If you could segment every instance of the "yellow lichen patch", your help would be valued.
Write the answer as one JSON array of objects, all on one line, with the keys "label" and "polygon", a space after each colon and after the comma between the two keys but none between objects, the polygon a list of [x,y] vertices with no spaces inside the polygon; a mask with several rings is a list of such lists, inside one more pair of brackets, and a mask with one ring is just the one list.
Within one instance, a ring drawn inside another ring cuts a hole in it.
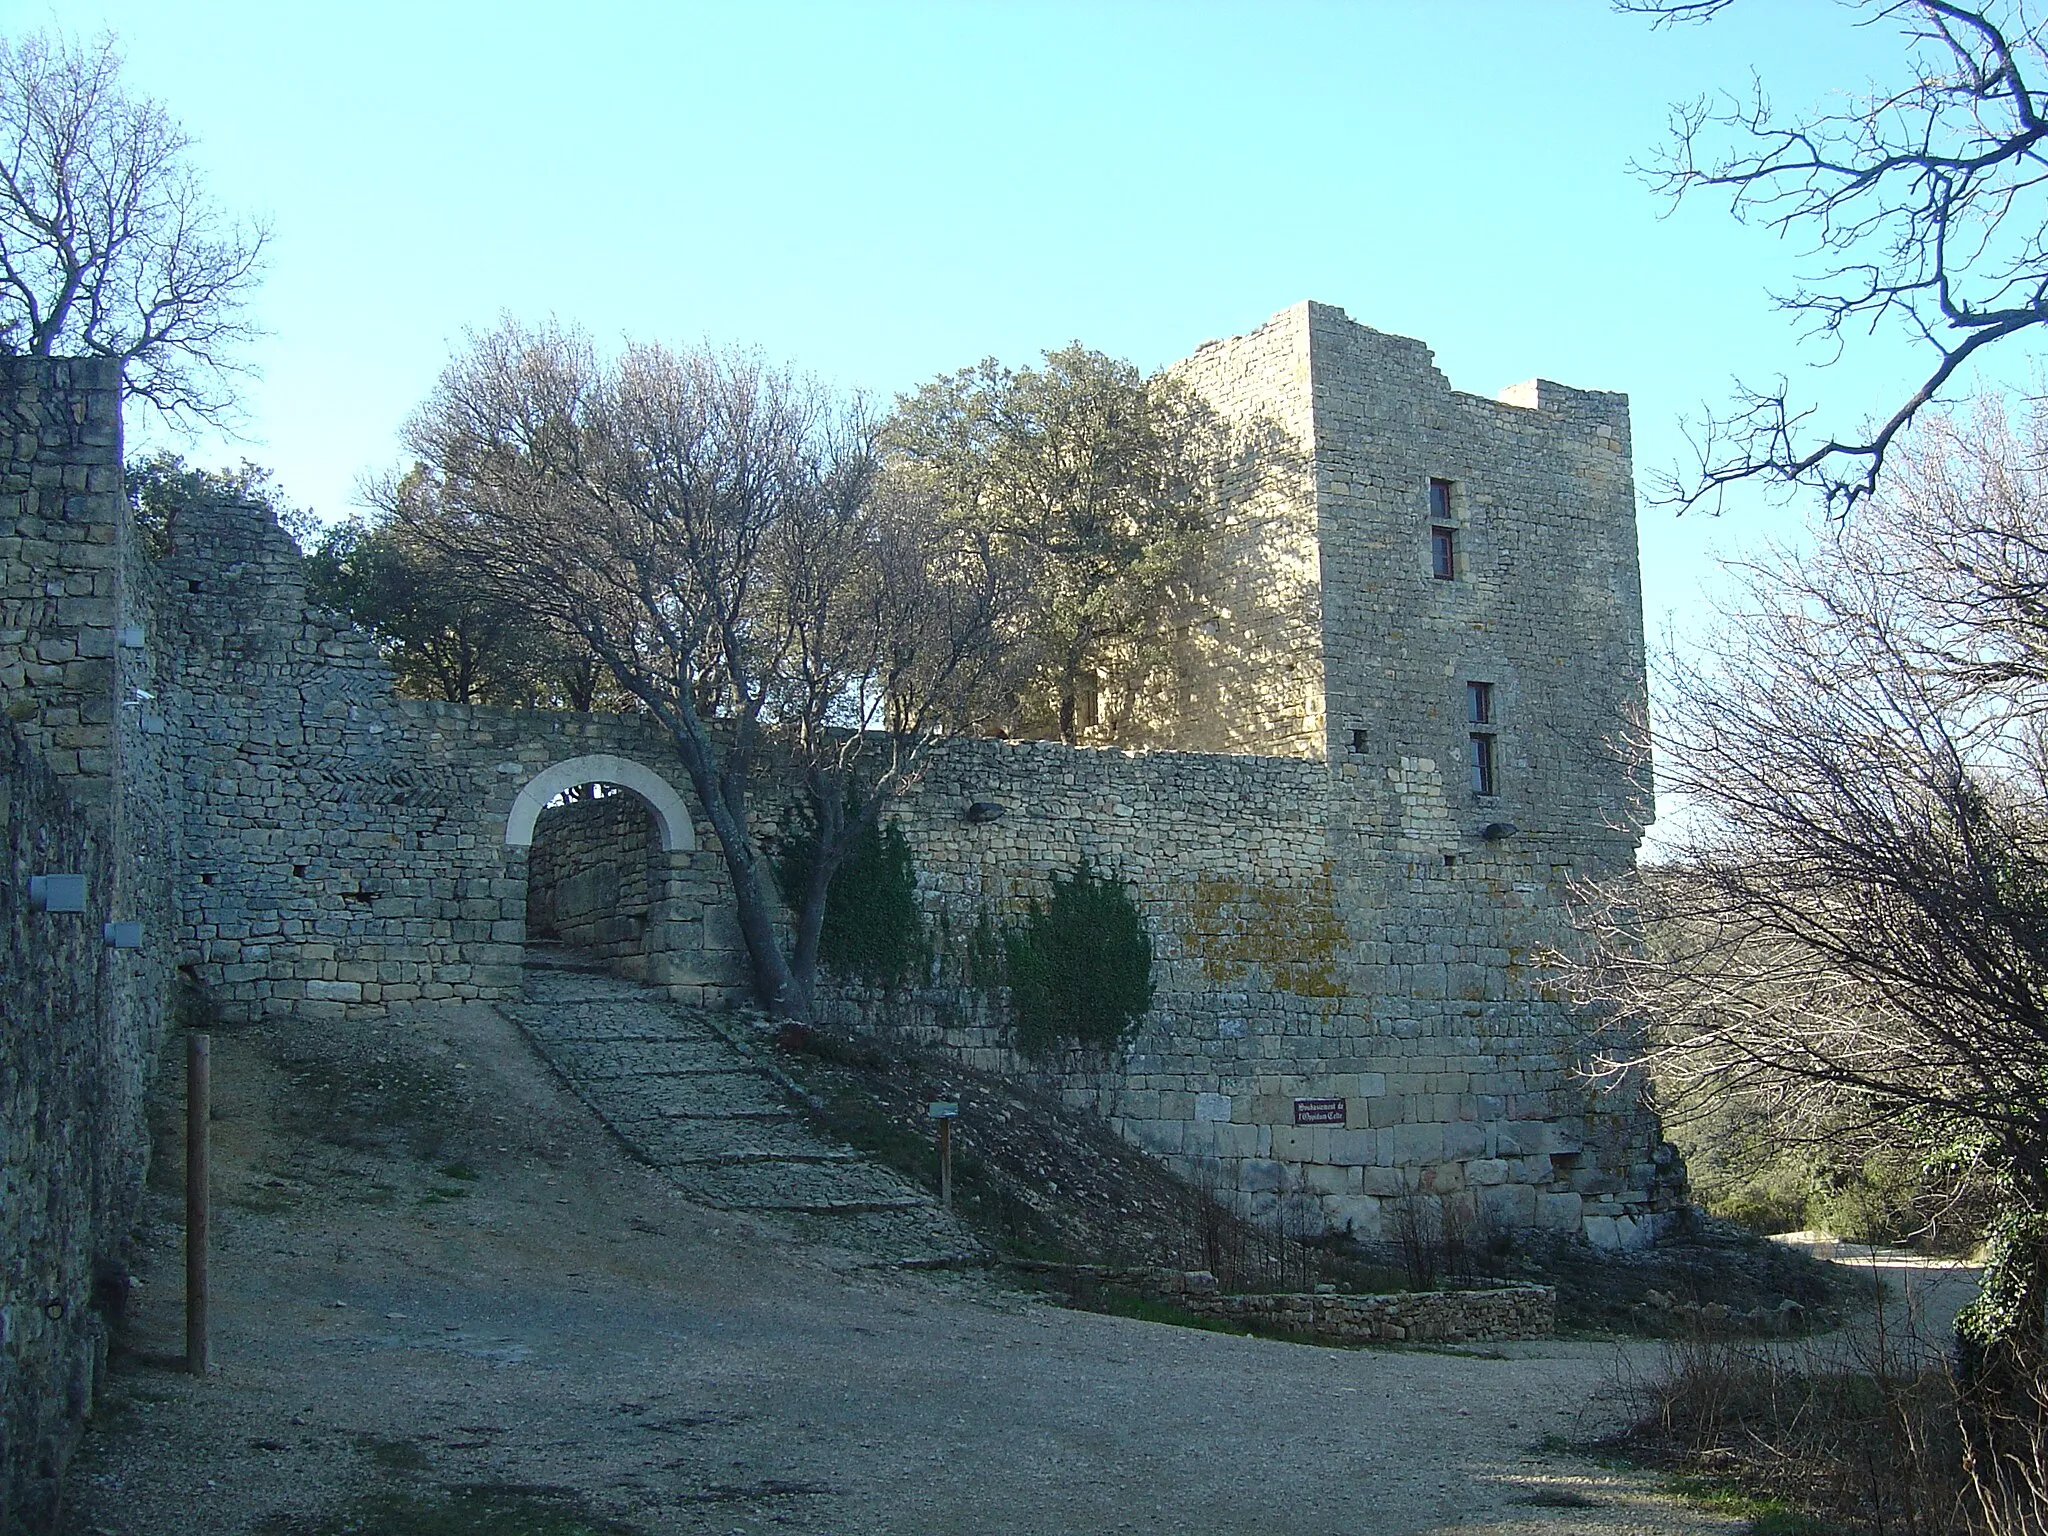
[{"label": "yellow lichen patch", "polygon": [[1238,980],[1252,967],[1262,970],[1275,989],[1305,997],[1338,997],[1345,994],[1334,967],[1346,935],[1337,914],[1329,865],[1305,884],[1275,885],[1219,877],[1197,879],[1186,911],[1187,950],[1201,961],[1205,979],[1216,985]]}]

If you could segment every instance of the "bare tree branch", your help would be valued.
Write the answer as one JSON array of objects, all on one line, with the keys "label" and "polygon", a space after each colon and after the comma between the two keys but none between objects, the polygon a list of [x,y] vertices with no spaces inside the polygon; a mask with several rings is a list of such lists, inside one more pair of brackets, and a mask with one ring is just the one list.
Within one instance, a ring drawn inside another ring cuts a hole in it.
[{"label": "bare tree branch", "polygon": [[[1697,462],[1656,482],[1656,496],[1681,508],[1717,507],[1729,486],[1751,481],[1818,488],[1829,508],[1843,512],[1869,497],[1900,434],[1983,350],[2048,320],[2048,118],[2039,87],[2048,65],[2042,34],[2019,0],[1965,6],[1949,0],[1863,0],[1867,20],[1896,23],[1905,45],[1900,87],[1862,93],[1846,110],[1784,119],[1760,88],[1673,108],[1670,143],[1642,173],[1675,204],[1694,194],[1725,193],[1734,218],[1805,240],[1816,270],[1778,304],[1806,321],[1808,333],[1842,351],[1856,334],[1895,325],[1933,355],[1921,382],[1869,428],[1848,434],[1811,432],[1812,411],[1793,405],[1784,379],[1767,388],[1740,387],[1732,411],[1707,415],[1692,435]],[[1654,16],[1659,25],[1712,19],[1728,0],[1619,0],[1617,9]]]},{"label": "bare tree branch", "polygon": [[2029,1210],[2048,1210],[2048,415],[2016,423],[1986,404],[1969,420],[1933,415],[1895,450],[1883,490],[1849,523],[1822,521],[1812,550],[1785,549],[1750,563],[1713,658],[1672,668],[1661,735],[1660,788],[1688,810],[1690,827],[1669,866],[1590,894],[1581,916],[1595,958],[1574,962],[1581,996],[1607,1010],[1610,1071],[1652,1071],[1667,1092],[1754,1099],[1778,1126],[1870,1131],[1991,1167]]},{"label": "bare tree branch", "polygon": [[0,350],[43,356],[88,354],[122,359],[126,392],[170,417],[220,421],[231,407],[239,347],[256,334],[242,308],[259,277],[268,231],[261,223],[230,221],[203,195],[185,156],[192,142],[155,100],[129,98],[120,88],[120,57],[110,35],[89,46],[33,34],[0,43]]},{"label": "bare tree branch", "polygon": [[[809,1014],[827,886],[858,836],[917,772],[926,746],[939,734],[972,728],[1008,689],[1000,637],[1019,589],[998,555],[944,523],[936,499],[882,463],[869,413],[746,353],[636,346],[608,364],[579,335],[507,324],[470,342],[405,433],[442,515],[408,524],[494,595],[579,638],[668,733],[723,853],[761,1002],[780,1016]],[[820,840],[786,947],[752,812],[760,779],[788,769],[809,792]],[[402,520],[417,502],[390,496],[386,505]]]}]

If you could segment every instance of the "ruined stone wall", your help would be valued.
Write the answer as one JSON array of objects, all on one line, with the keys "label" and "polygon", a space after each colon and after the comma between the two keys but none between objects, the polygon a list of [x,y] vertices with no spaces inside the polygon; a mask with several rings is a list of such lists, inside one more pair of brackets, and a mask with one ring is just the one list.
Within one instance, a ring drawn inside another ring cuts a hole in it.
[{"label": "ruined stone wall", "polygon": [[[1625,867],[1640,829],[1642,788],[1615,741],[1643,697],[1625,400],[1538,383],[1497,402],[1452,391],[1420,343],[1371,331],[1326,306],[1299,305],[1250,335],[1206,346],[1185,367],[1228,420],[1240,449],[1216,556],[1180,651],[1184,692],[1155,739],[1229,752],[1072,750],[1049,744],[943,741],[892,814],[908,833],[938,954],[910,1010],[951,1047],[1011,1069],[998,1010],[960,980],[960,948],[983,910],[1004,923],[1083,857],[1129,881],[1155,937],[1158,1000],[1124,1061],[1059,1067],[1067,1094],[1181,1166],[1216,1174],[1249,1214],[1377,1236],[1405,1201],[1441,1206],[1441,1219],[1539,1225],[1638,1241],[1675,1197],[1652,1159],[1655,1125],[1630,1102],[1602,1100],[1571,1073],[1577,1021],[1544,987],[1537,956],[1568,937],[1561,910],[1567,877]],[[636,717],[545,714],[398,701],[375,650],[337,618],[307,609],[296,551],[260,507],[222,506],[183,513],[164,557],[129,580],[119,530],[61,544],[115,549],[115,609],[147,613],[147,642],[91,675],[44,646],[60,613],[23,597],[0,640],[52,670],[30,705],[47,745],[83,778],[94,742],[56,734],[90,722],[67,679],[100,678],[115,762],[169,762],[169,820],[146,838],[175,871],[176,921],[167,952],[212,986],[230,1012],[329,1014],[513,993],[534,875],[556,909],[564,878],[534,866],[517,824],[569,783],[618,780],[651,798],[665,846],[649,859],[644,933],[611,956],[689,1001],[732,1001],[744,976],[723,870],[661,734]],[[1466,682],[1491,686],[1499,783],[1480,797],[1467,776]],[[1428,480],[1450,480],[1460,562],[1452,582],[1430,575]],[[114,827],[165,813],[161,800],[123,789],[115,773]],[[71,453],[77,433],[37,429],[35,452]],[[1005,806],[997,821],[965,820],[976,801]],[[872,1005],[849,989],[834,1004],[849,1015]],[[102,625],[98,607],[69,611],[79,627]],[[576,910],[596,919],[594,884]]]},{"label": "ruined stone wall", "polygon": [[652,931],[663,892],[653,818],[644,802],[628,791],[554,806],[541,813],[529,855],[526,913],[527,938],[562,942],[594,954],[624,976],[644,976],[651,943],[660,943],[660,936]]},{"label": "ruined stone wall", "polygon": [[[171,968],[169,874],[177,849],[168,824],[158,677],[146,638],[154,617],[147,568],[122,491],[117,368],[108,363],[16,358],[0,360],[0,408],[9,434],[0,443],[0,678],[8,716],[0,735],[0,1151],[0,1530],[41,1528],[105,1360],[106,1324],[95,1306],[96,1274],[124,1258],[148,1163],[143,1101],[164,1041]],[[32,880],[56,874],[84,877],[84,912],[42,911],[31,898]],[[141,947],[111,946],[108,924],[134,925]]]},{"label": "ruined stone wall", "polygon": [[[313,1016],[430,1002],[516,996],[526,916],[528,850],[507,844],[508,817],[519,790],[548,768],[584,756],[629,758],[654,774],[673,771],[673,750],[638,717],[492,709],[398,699],[375,648],[338,616],[307,607],[298,551],[262,507],[196,508],[172,531],[159,574],[176,617],[176,669],[169,704],[171,750],[180,766],[184,846],[178,889],[181,951],[233,1015],[297,1012]],[[724,999],[738,944],[736,928],[712,887],[717,862],[686,824],[683,847],[669,856],[656,943],[663,960],[648,973],[688,1000]]]}]

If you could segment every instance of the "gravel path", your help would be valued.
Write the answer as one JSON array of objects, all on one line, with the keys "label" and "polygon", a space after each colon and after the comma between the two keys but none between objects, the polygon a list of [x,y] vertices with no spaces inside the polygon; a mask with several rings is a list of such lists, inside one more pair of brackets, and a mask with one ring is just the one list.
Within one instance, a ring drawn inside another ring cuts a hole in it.
[{"label": "gravel path", "polygon": [[[976,1273],[880,1271],[846,1263],[843,1250],[793,1241],[781,1221],[684,1199],[674,1170],[636,1163],[499,1013],[478,1007],[387,1027],[282,1026],[216,1037],[217,1373],[201,1383],[145,1358],[179,1339],[178,1242],[168,1190],[154,1195],[135,1338],[146,1357],[126,1364],[72,1477],[66,1536],[271,1536],[416,1528],[348,1520],[365,1502],[458,1489],[555,1501],[639,1531],[1371,1533],[1614,1536],[1736,1529],[1658,1496],[1647,1481],[1539,1447],[1601,1427],[1600,1395],[1645,1352],[1587,1341],[1508,1346],[1486,1355],[1304,1347],[1060,1310]],[[349,1093],[347,1071],[372,1072],[380,1094],[415,1093],[419,1112],[380,1142],[318,1116]]]}]

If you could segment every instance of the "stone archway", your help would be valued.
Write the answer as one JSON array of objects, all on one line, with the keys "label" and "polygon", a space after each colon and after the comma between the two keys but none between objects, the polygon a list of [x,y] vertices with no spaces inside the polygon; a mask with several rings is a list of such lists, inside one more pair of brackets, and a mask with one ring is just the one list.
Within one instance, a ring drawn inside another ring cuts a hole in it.
[{"label": "stone archway", "polygon": [[641,763],[615,755],[599,754],[569,759],[545,769],[526,784],[516,796],[507,819],[505,839],[507,846],[530,848],[539,814],[560,795],[577,786],[599,782],[631,790],[647,803],[654,816],[664,853],[689,852],[697,846],[693,822],[686,804],[665,777]]},{"label": "stone archway", "polygon": [[[697,839],[687,804],[663,775],[632,758],[600,753],[567,759],[537,774],[518,791],[506,820],[505,844],[525,887],[524,945],[530,963],[595,963],[617,974],[666,986],[675,994],[697,1001],[704,986],[715,985],[719,968],[705,953],[707,919],[716,903],[712,871],[697,868]],[[564,793],[586,785],[601,785],[610,793],[563,802]]]}]

